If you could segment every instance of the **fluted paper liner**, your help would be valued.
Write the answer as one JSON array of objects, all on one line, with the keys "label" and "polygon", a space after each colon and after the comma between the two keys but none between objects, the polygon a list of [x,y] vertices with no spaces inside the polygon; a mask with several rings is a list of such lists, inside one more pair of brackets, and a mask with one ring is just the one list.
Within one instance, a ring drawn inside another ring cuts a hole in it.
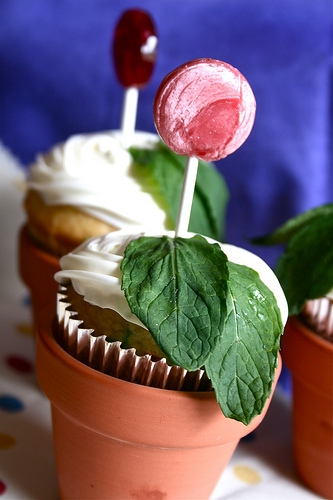
[{"label": "fluted paper liner", "polygon": [[333,299],[328,296],[313,300],[308,300],[305,305],[301,313],[302,320],[319,335],[329,341],[333,343]]},{"label": "fluted paper liner", "polygon": [[69,354],[81,362],[95,369],[111,376],[142,385],[165,389],[187,391],[212,391],[211,383],[203,369],[190,372],[178,366],[169,365],[165,359],[154,360],[150,355],[137,356],[135,348],[123,349],[120,341],[109,342],[106,335],[95,337],[92,329],[85,328],[83,321],[79,319],[77,313],[71,309],[71,304],[67,301],[66,292],[66,287],[60,287],[57,296],[57,312],[59,329],[57,341]]}]

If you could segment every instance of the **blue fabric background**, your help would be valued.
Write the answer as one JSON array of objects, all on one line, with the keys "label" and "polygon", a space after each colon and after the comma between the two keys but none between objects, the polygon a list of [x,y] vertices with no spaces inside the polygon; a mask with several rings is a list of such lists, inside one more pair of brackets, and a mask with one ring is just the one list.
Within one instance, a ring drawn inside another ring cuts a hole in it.
[{"label": "blue fabric background", "polygon": [[249,139],[238,151],[217,164],[227,182],[231,196],[228,213],[227,236],[229,241],[252,249],[273,265],[279,249],[263,249],[249,245],[247,238],[270,231],[287,218],[304,210],[332,200],[332,162],[331,139],[332,113],[332,0],[143,0],[135,2],[127,0],[0,0],[0,140],[25,164],[31,162],[38,151],[42,151],[73,134],[119,128],[123,91],[116,78],[110,55],[110,44],[114,27],[124,9],[135,7],[144,8],[151,13],[159,32],[159,55],[154,74],[149,86],[140,93],[137,129],[154,131],[152,112],[153,97],[162,78],[180,64],[198,57],[211,57],[223,60],[238,68],[250,82],[257,99],[257,114],[254,129]]}]

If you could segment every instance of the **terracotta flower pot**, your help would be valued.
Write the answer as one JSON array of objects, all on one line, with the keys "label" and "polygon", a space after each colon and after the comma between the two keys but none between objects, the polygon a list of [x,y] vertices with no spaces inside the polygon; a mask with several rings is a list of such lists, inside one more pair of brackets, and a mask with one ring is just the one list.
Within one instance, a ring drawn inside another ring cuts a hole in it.
[{"label": "terracotta flower pot", "polygon": [[[249,426],[224,417],[217,403],[213,392],[178,392],[143,386],[121,380],[99,372],[75,360],[61,348],[53,336],[57,328],[54,321],[52,330],[50,318],[46,316],[44,322],[40,324],[37,339],[37,377],[41,388],[51,402],[55,451],[60,495],[62,499],[167,499],[208,499],[241,438],[251,432],[260,424],[269,406],[270,400],[266,404],[263,414],[255,418]],[[281,370],[281,358],[279,360],[273,391]]]},{"label": "terracotta flower pot", "polygon": [[55,313],[56,309],[56,296],[58,288],[58,284],[54,279],[54,274],[60,270],[59,258],[41,249],[29,236],[26,226],[22,226],[19,234],[18,263],[20,277],[30,291],[33,318],[33,322],[36,328],[42,312],[45,307],[52,306]]},{"label": "terracotta flower pot", "polygon": [[293,317],[288,320],[282,340],[282,357],[291,372],[293,387],[293,445],[295,464],[299,474],[306,485],[317,493],[327,498],[333,499],[333,344],[321,338],[301,323],[297,317]]}]

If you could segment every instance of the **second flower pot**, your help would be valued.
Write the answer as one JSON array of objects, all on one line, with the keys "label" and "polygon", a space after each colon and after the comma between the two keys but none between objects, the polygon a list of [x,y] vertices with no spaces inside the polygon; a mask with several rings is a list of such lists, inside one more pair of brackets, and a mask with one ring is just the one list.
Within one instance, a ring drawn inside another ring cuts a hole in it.
[{"label": "second flower pot", "polygon": [[298,317],[292,317],[288,320],[282,340],[282,357],[292,374],[293,412],[293,447],[295,464],[298,472],[304,483],[311,489],[325,498],[333,499],[333,344],[323,339],[302,323]]}]

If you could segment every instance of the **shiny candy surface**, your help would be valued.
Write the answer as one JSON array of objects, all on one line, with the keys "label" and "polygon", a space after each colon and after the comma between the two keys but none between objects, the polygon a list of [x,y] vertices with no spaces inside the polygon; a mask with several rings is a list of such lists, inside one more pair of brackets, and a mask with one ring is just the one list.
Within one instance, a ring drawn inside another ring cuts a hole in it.
[{"label": "shiny candy surface", "polygon": [[154,106],[154,118],[156,128],[160,136],[170,149],[181,155],[194,156],[207,161],[214,161],[223,158],[232,153],[242,145],[252,130],[256,109],[255,97],[249,84],[245,78],[237,69],[226,63],[215,59],[203,58],[183,64],[167,75],[162,82],[155,97]]},{"label": "shiny candy surface", "polygon": [[153,71],[157,53],[158,40],[154,24],[149,14],[142,10],[138,9],[131,9],[124,12],[120,18],[115,30],[112,49],[116,72],[121,84],[127,88],[132,87],[142,88],[147,84],[151,77]]}]

